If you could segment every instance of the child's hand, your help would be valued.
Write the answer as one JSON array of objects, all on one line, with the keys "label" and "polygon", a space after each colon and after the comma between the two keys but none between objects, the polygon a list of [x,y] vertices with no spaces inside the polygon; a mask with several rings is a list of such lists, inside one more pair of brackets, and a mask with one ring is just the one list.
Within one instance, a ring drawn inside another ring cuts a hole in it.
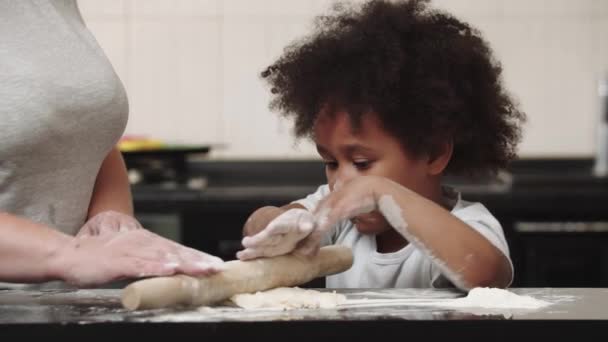
[{"label": "child's hand", "polygon": [[379,196],[386,192],[382,189],[386,189],[392,182],[386,178],[374,176],[361,176],[353,179],[339,187],[335,187],[332,192],[321,201],[314,212],[316,220],[320,230],[326,230],[336,224],[340,221],[352,218],[358,215],[371,212],[379,208],[377,204]]},{"label": "child's hand", "polygon": [[250,215],[245,224],[243,228],[243,232],[245,236],[252,236],[257,234],[266,228],[270,222],[271,222],[287,210],[280,208],[272,206],[266,206],[256,210]]},{"label": "child's hand", "polygon": [[297,251],[301,254],[306,255],[314,255],[319,250],[321,239],[330,229],[341,221],[353,218],[358,215],[371,212],[375,210],[379,209],[379,198],[383,195],[387,193],[389,189],[400,187],[399,185],[386,178],[374,176],[362,176],[355,178],[339,187],[334,187],[333,191],[319,203],[313,214],[315,219],[315,228],[308,238],[301,243]]},{"label": "child's hand", "polygon": [[383,177],[369,176],[360,176],[344,184],[334,186],[333,191],[324,198],[318,205],[313,213],[314,221],[314,229],[303,241],[299,243],[295,252],[302,255],[309,256],[315,255],[319,249],[323,238],[329,231],[333,227],[341,221],[349,219],[361,214],[372,212],[378,208],[377,199],[389,189],[396,186],[393,182]]},{"label": "child's hand", "polygon": [[374,176],[360,176],[338,187],[334,187],[333,191],[321,201],[313,213],[307,211],[303,209],[292,209],[279,216],[262,231],[254,236],[244,238],[242,244],[246,249],[236,254],[242,260],[281,255],[293,252],[307,256],[315,255],[319,250],[322,238],[326,235],[328,231],[340,221],[350,219],[358,215],[379,209],[378,201],[381,196],[388,193],[390,189],[403,188],[386,178]]},{"label": "child's hand", "polygon": [[300,241],[304,239],[310,234],[314,227],[314,219],[312,214],[307,209],[289,209],[273,220],[264,230],[253,236],[244,238],[242,244],[246,249],[237,253],[237,257],[242,260],[247,260],[262,257],[270,257],[287,254],[293,251],[297,246]]}]

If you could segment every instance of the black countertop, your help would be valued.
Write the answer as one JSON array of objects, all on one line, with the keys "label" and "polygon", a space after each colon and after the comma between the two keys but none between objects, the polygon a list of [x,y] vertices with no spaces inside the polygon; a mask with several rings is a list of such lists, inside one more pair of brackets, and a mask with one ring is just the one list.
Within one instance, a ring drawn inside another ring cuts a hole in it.
[{"label": "black countertop", "polygon": [[456,340],[474,337],[502,340],[518,337],[534,337],[553,338],[574,337],[578,334],[591,334],[598,328],[603,335],[608,327],[608,289],[578,288],[517,288],[509,290],[521,295],[528,295],[553,303],[542,309],[495,309],[442,307],[442,303],[464,295],[450,290],[418,289],[378,289],[336,290],[348,297],[347,303],[335,309],[304,309],[283,311],[266,309],[248,310],[223,306],[186,309],[169,309],[129,312],[120,306],[120,290],[62,290],[48,291],[0,290],[0,329],[3,337],[13,333],[22,337],[73,337],[86,338],[116,337],[134,333],[141,338],[152,336],[195,336],[199,339],[217,337],[293,339],[324,337],[378,338],[385,334],[395,336],[449,337]]}]

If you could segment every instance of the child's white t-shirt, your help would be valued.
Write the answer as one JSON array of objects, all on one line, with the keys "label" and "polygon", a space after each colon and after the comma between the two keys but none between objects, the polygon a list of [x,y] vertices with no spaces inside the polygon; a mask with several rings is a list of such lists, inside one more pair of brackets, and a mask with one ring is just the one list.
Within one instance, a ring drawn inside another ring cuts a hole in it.
[{"label": "child's white t-shirt", "polygon": [[[323,241],[323,245],[335,244],[348,246],[352,249],[354,257],[353,266],[346,272],[326,277],[326,287],[331,288],[410,288],[449,287],[453,286],[447,276],[443,275],[439,267],[422,251],[410,244],[398,251],[391,253],[381,253],[377,252],[375,235],[364,235],[358,232],[354,224],[349,220],[345,220],[336,225],[328,234]],[[501,225],[481,203],[473,203],[462,200],[459,194],[448,188],[444,188],[445,197],[453,204],[451,213],[476,230],[505,255],[509,261],[513,272],[513,266],[509,256],[509,249]],[[302,205],[308,210],[312,211],[323,198],[330,192],[328,185],[321,185],[317,191],[303,199],[292,202]]]}]

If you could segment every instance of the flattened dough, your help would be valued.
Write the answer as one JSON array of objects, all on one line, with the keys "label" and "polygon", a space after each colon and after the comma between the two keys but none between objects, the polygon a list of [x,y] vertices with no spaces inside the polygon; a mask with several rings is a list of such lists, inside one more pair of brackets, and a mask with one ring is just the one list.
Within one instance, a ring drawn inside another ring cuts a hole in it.
[{"label": "flattened dough", "polygon": [[334,308],[339,305],[346,302],[346,296],[332,292],[321,292],[313,290],[302,289],[297,287],[282,287],[252,294],[238,294],[231,297],[230,301],[236,305],[243,308],[248,309],[271,308],[287,310],[291,309],[310,308]]}]

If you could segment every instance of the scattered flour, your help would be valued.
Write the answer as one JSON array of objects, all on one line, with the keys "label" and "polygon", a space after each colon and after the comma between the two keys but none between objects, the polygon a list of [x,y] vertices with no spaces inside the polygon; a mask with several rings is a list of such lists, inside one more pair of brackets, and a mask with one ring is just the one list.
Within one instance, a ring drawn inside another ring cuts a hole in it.
[{"label": "scattered flour", "polygon": [[282,287],[252,294],[239,294],[230,298],[230,302],[241,308],[250,309],[280,309],[285,310],[307,308],[313,309],[318,308],[334,308],[345,305],[353,307],[402,305],[407,304],[417,306],[435,306],[449,308],[509,309],[539,309],[553,304],[530,296],[518,295],[505,289],[480,287],[470,290],[466,297],[451,299],[437,299],[433,300],[423,299],[414,300],[410,299],[403,301],[393,299],[371,300],[347,300],[346,296],[332,292],[322,292],[295,287],[293,288]]},{"label": "scattered flour", "polygon": [[297,287],[291,288],[282,287],[253,294],[239,294],[231,297],[230,301],[240,307],[247,309],[276,308],[284,310],[306,308],[334,308],[346,302],[346,296],[332,292],[321,292],[313,290],[302,289]]},{"label": "scattered flour", "polygon": [[450,301],[444,302],[440,306],[459,308],[471,308],[475,307],[493,309],[493,308],[506,309],[539,309],[551,305],[551,303],[528,296],[522,296],[506,290],[495,288],[485,288],[479,287],[471,290],[466,297],[454,299]]}]

